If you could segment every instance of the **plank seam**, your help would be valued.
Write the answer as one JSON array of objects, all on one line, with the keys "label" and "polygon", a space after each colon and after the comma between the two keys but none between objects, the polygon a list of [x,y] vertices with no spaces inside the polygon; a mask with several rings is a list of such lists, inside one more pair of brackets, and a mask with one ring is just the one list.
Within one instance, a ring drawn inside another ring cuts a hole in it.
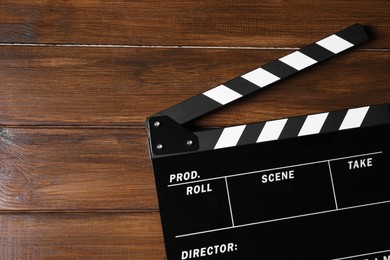
[{"label": "plank seam", "polygon": [[[179,49],[216,49],[239,50],[299,50],[301,47],[277,47],[265,46],[261,47],[251,46],[206,46],[184,45],[127,45],[105,44],[74,44],[66,43],[62,44],[56,43],[51,44],[49,43],[0,43],[0,47],[5,46],[35,47],[74,47],[97,48],[142,48]],[[388,48],[355,48],[355,50],[366,51],[374,51],[385,52],[390,51],[390,47]]]}]

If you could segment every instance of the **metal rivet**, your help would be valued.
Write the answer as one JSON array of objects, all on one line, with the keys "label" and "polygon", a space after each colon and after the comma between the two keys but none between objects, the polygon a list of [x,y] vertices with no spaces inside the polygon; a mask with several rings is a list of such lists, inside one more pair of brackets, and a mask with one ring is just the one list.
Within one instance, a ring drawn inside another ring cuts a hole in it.
[{"label": "metal rivet", "polygon": [[163,147],[163,145],[161,144],[159,144],[155,147],[158,149],[162,149]]},{"label": "metal rivet", "polygon": [[155,121],[154,124],[155,128],[156,127],[160,126],[160,122],[159,121]]},{"label": "metal rivet", "polygon": [[190,146],[194,143],[193,142],[192,140],[188,140],[186,144],[189,146]]}]

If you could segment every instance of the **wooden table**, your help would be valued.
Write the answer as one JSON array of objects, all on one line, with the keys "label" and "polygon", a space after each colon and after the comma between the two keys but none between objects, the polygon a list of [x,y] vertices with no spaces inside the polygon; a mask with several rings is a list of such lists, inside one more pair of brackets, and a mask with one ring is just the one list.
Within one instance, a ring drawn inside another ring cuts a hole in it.
[{"label": "wooden table", "polygon": [[317,40],[357,22],[369,27],[373,37],[371,41],[355,49],[251,96],[228,107],[192,123],[198,127],[214,127],[248,123],[390,101],[390,3],[385,0],[359,1],[173,1],[77,1],[1,1],[0,8],[0,259],[166,259],[153,176],[147,149],[144,121],[148,116]]}]

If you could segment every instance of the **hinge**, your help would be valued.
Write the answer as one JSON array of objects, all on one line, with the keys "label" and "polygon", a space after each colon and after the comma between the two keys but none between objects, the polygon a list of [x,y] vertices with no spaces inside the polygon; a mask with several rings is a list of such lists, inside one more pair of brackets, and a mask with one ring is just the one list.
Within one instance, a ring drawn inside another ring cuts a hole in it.
[{"label": "hinge", "polygon": [[149,149],[151,157],[153,158],[157,156],[196,151],[199,147],[198,137],[194,134],[167,116],[157,116],[151,117],[147,120],[147,126],[149,137]]}]

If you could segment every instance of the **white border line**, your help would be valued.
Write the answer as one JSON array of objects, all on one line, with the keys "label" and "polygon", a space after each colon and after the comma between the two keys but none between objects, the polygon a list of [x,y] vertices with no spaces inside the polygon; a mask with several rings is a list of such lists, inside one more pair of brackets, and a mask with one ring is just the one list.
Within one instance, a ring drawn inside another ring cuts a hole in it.
[{"label": "white border line", "polygon": [[328,161],[328,164],[330,175],[332,186],[333,194],[335,202],[336,209],[340,209],[338,208],[338,204],[337,202],[335,189],[333,179],[332,172],[331,168],[330,161]]},{"label": "white border line", "polygon": [[364,156],[371,155],[379,154],[383,153],[383,151],[380,151],[376,152],[368,153],[356,155],[337,158],[325,160],[311,162],[292,165],[267,169],[247,172],[229,175],[215,177],[213,178],[209,178],[201,180],[196,180],[187,182],[171,184],[170,184],[166,186],[171,187],[196,183],[208,181],[220,179],[234,177],[246,175],[268,171],[270,171],[288,168],[297,167],[315,164],[321,163],[346,159]]},{"label": "white border line", "polygon": [[[347,210],[351,209],[358,208],[383,204],[390,203],[390,200],[386,200],[388,201],[384,201],[366,204],[361,205],[353,206],[337,209],[328,210],[324,211],[317,212],[305,214],[293,216],[281,218],[262,221],[245,224],[238,225],[231,227],[227,227],[196,232],[179,235],[175,236],[175,238],[187,237],[189,236],[198,235],[202,234],[215,232],[225,230],[238,228],[256,225],[274,222],[297,218],[302,217],[317,215],[333,212]],[[336,260],[338,259],[334,259],[332,260]]]},{"label": "white border line", "polygon": [[388,252],[390,252],[390,248],[389,250],[386,250],[374,252],[363,254],[350,256],[346,257],[338,258],[330,259],[333,260],[339,260],[348,259],[356,257],[366,256],[374,254],[378,254]]},{"label": "white border line", "polygon": [[229,191],[227,178],[225,176],[225,182],[226,186],[227,194],[229,205],[231,219],[232,223],[232,227],[235,227],[233,215],[232,208],[231,204]]}]

